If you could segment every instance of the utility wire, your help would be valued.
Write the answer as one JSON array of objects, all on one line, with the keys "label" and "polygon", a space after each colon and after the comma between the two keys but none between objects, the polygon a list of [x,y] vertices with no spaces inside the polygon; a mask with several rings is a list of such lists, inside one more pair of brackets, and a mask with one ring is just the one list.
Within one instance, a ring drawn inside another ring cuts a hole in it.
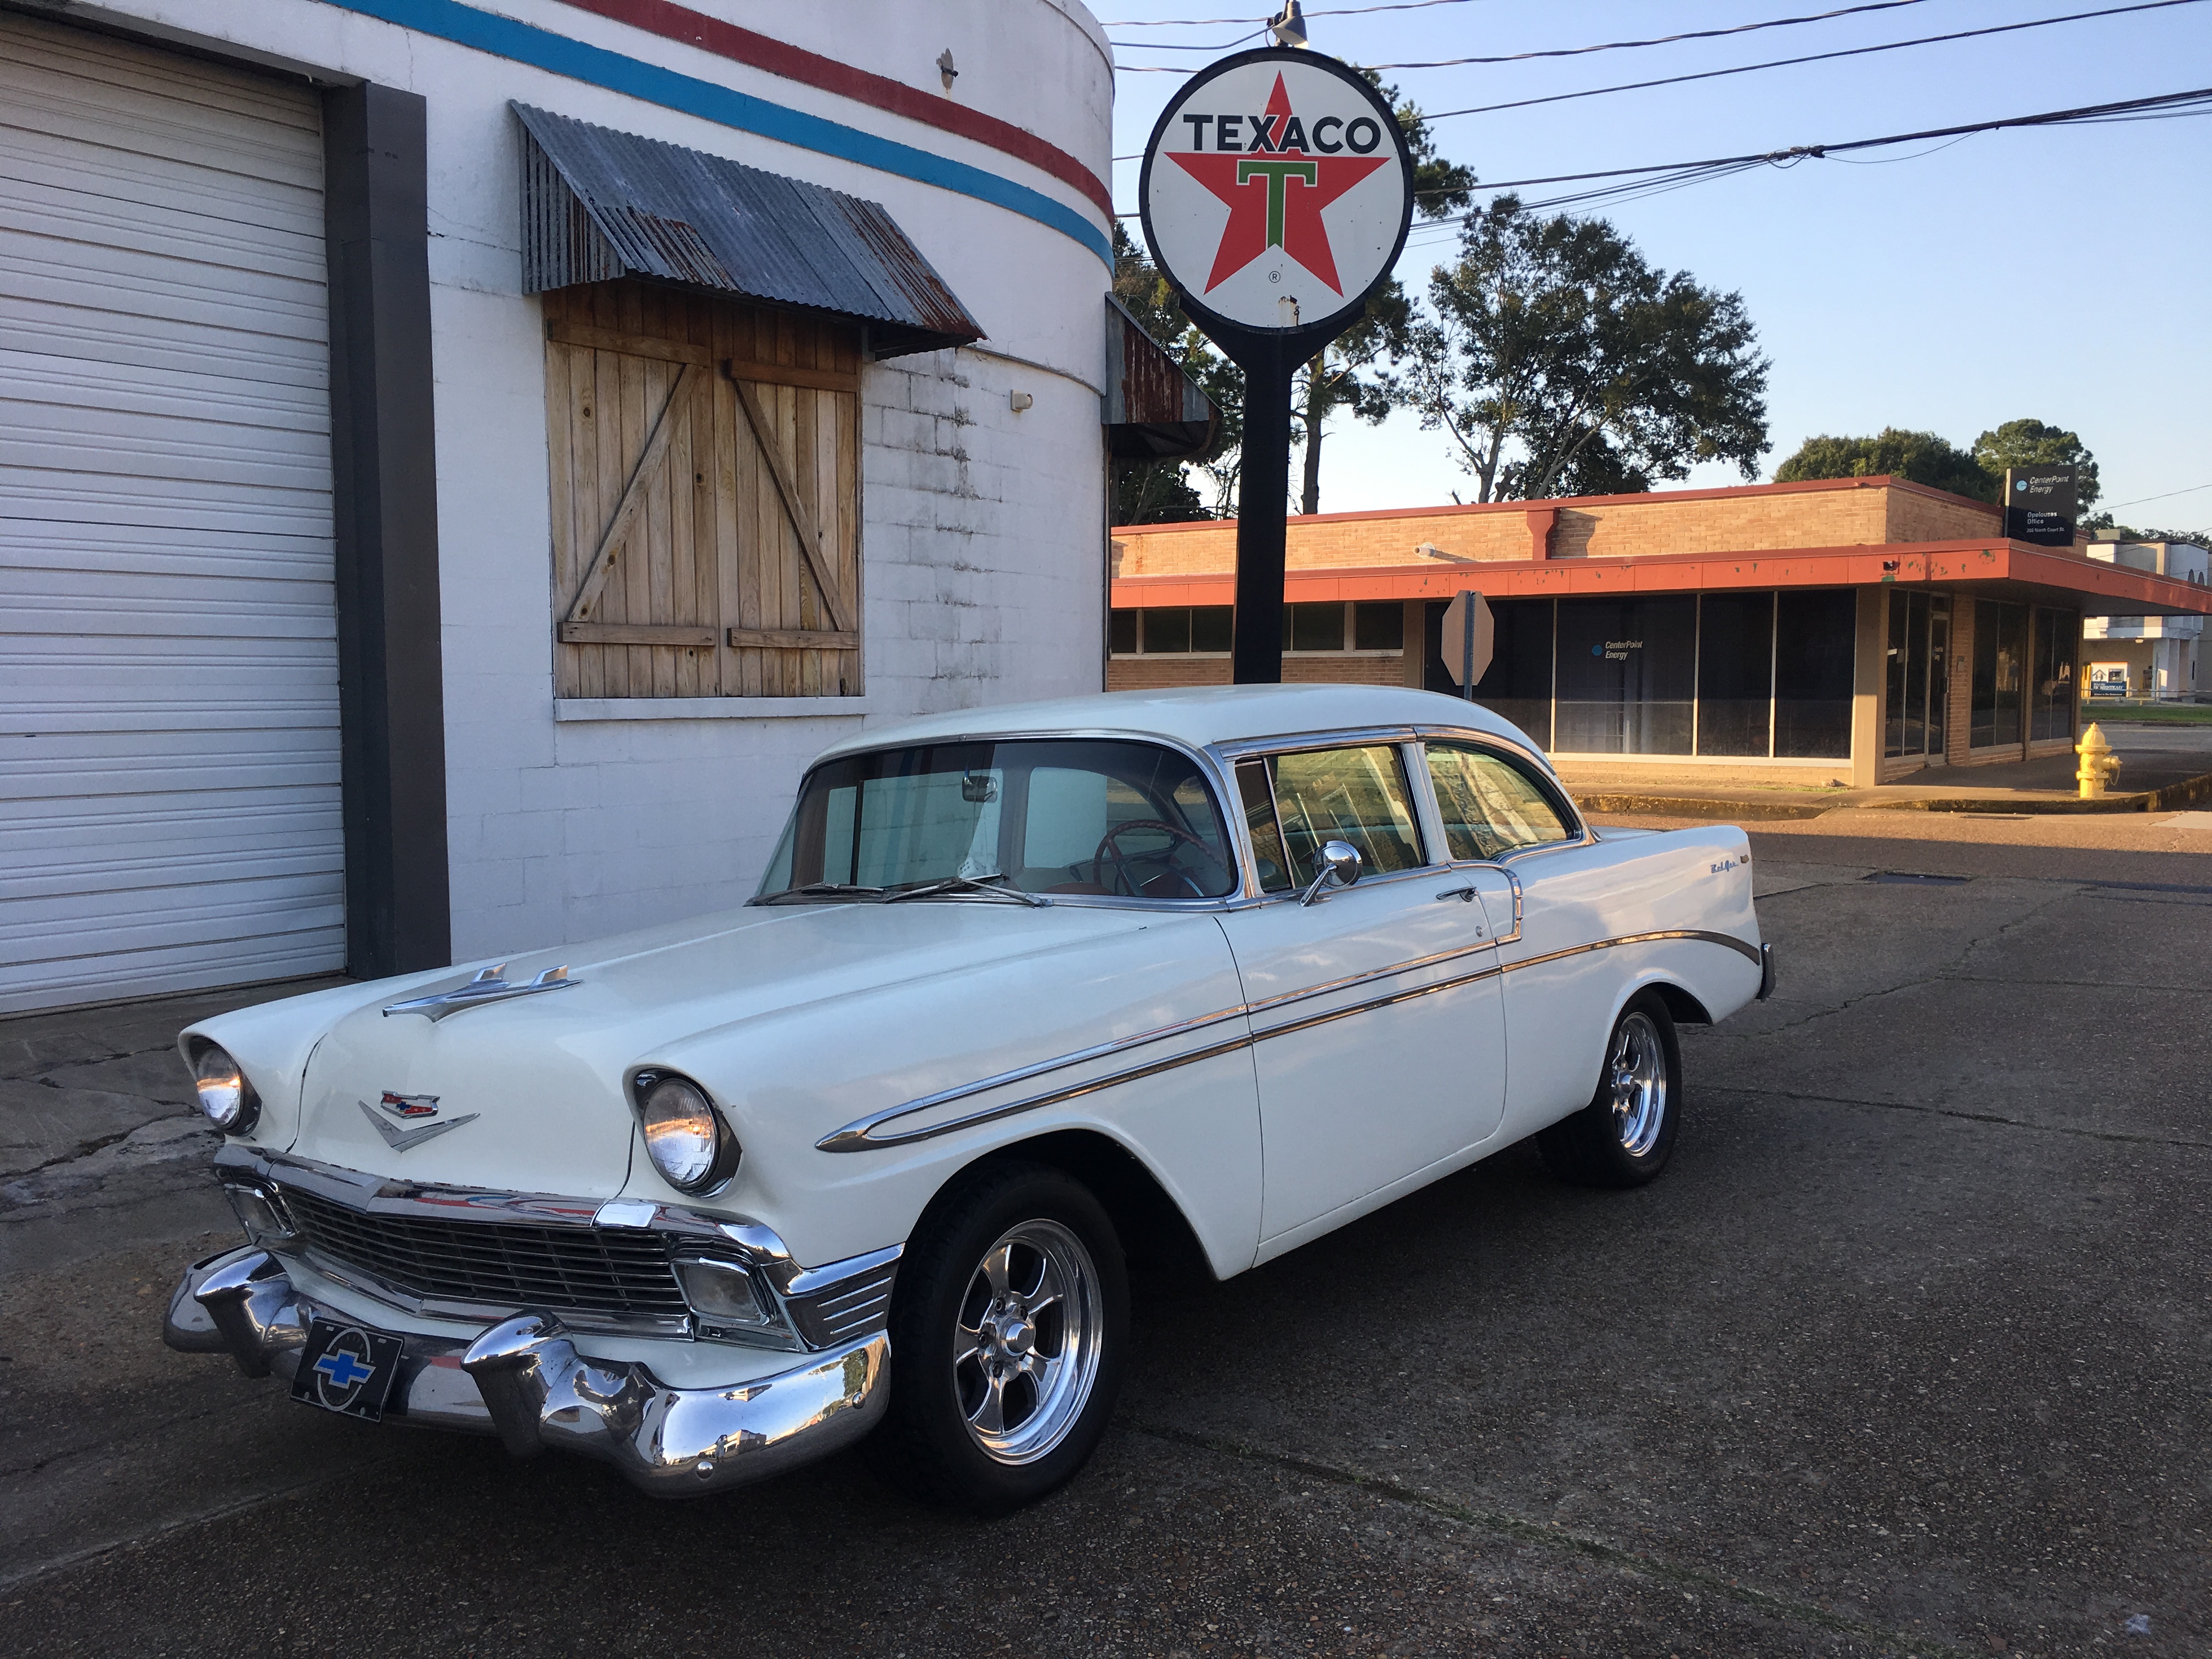
[{"label": "utility wire", "polygon": [[[1766,70],[1879,53],[1912,47],[2004,33],[2075,21],[2203,3],[2203,0],[2139,0],[2139,3],[1816,54],[1476,106],[1429,112],[1424,118],[1431,121],[1452,117],[1511,110],[1617,93],[1724,77]],[[1425,65],[1379,64],[1375,69],[1400,69]]]},{"label": "utility wire", "polygon": [[[1534,59],[1566,58],[1616,50],[1642,48],[1819,22],[1855,15],[1887,10],[1920,3],[1925,0],[1871,0],[1867,3],[1854,4],[1813,15],[1766,20],[1724,27],[1685,32],[1648,39],[1617,41],[1571,48],[1541,50],[1487,57],[1470,57],[1426,63],[1375,65],[1378,68],[1431,68],[1461,65],[1498,64]],[[1112,40],[1114,46],[1152,52],[1201,52],[1225,50],[1242,42],[1233,41],[1218,46],[1158,45]]]},{"label": "utility wire", "polygon": [[[1232,18],[1152,20],[1125,20],[1101,24],[1105,28],[1211,27],[1243,24],[1263,27],[1271,19],[1267,18],[1237,17]],[[1470,3],[1474,0],[1397,0],[1390,3],[1310,10],[1304,12],[1304,16],[1346,15],[1426,9],[1437,5]]]},{"label": "utility wire", "polygon": [[[1793,146],[1761,153],[1677,163],[1649,165],[1495,182],[1479,186],[1493,193],[1540,185],[1574,184],[1607,179],[1634,179],[1638,182],[1608,188],[1621,191],[1691,182],[1760,167],[1790,167],[1807,160],[1842,159],[1846,152],[2010,129],[2088,124],[2212,112],[2212,87],[2195,90],[1841,143]],[[1470,215],[1456,215],[1430,221],[1416,228],[1417,232],[1463,222]],[[1140,216],[1133,211],[1116,215],[1124,219]],[[1608,192],[1601,190],[1586,193],[1593,197]]]},{"label": "utility wire", "polygon": [[2136,498],[2131,501],[2111,504],[2101,510],[2107,512],[2114,511],[2120,507],[2130,507],[2185,494],[2193,493],[2212,488],[2212,482],[2143,498]]}]

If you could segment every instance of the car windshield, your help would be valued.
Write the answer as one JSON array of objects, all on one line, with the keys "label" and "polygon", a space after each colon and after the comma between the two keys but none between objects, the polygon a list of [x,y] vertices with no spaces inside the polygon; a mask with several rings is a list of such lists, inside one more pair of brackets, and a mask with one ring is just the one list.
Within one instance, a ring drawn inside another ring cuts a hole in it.
[{"label": "car windshield", "polygon": [[1212,793],[1194,760],[1156,744],[1106,739],[1051,738],[935,744],[846,756],[811,771],[755,902],[881,902],[927,884],[948,884],[942,892],[915,896],[988,902],[990,885],[1036,894],[1187,899],[1226,896],[1235,887],[1234,859]]}]

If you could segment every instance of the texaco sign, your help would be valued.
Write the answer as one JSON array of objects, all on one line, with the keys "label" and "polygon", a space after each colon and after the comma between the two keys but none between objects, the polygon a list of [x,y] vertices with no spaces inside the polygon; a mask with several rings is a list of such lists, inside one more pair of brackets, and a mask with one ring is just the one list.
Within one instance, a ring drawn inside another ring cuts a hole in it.
[{"label": "texaco sign", "polygon": [[1266,50],[1230,58],[1199,73],[1168,103],[1147,147],[1139,191],[1144,228],[1156,261],[1182,295],[1194,319],[1256,333],[1352,324],[1371,289],[1388,274],[1403,245],[1412,211],[1412,167],[1401,136],[1389,106],[1363,79],[1336,60],[1297,50]]}]

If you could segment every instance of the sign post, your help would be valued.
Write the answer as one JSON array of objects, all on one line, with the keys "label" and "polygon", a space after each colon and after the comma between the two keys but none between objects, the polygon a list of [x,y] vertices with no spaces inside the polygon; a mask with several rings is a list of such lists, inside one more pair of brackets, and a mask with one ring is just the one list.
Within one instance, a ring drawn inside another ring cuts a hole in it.
[{"label": "sign post", "polygon": [[1240,470],[1232,679],[1240,684],[1280,681],[1292,380],[1297,369],[1357,320],[1402,250],[1413,210],[1413,163],[1392,110],[1364,78],[1336,60],[1291,47],[1237,53],[1201,70],[1168,101],[1146,145],[1139,189],[1142,226],[1152,256],[1192,319],[1245,374],[1244,420]]}]

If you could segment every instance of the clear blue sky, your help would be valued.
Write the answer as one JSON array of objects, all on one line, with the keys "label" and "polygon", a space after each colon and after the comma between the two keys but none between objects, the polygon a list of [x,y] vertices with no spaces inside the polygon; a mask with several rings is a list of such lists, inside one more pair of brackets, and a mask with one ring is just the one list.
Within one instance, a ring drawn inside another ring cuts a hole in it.
[{"label": "clear blue sky", "polygon": [[[1767,169],[1596,210],[1629,233],[1653,261],[1743,295],[1770,357],[1771,451],[1762,478],[1808,434],[1869,433],[1888,424],[1931,429],[1963,446],[2003,420],[2029,416],[2078,431],[2100,462],[2106,505],[2212,482],[2212,116],[2185,118],[1975,135],[1929,155],[1927,144]],[[1437,123],[1441,152],[1492,181],[1837,142],[2212,86],[2212,3]],[[1891,10],[1736,36],[1531,63],[1384,72],[1425,110],[1437,111],[2100,9],[2115,0],[1923,0]],[[1326,0],[1308,13],[1313,47],[1371,64],[1573,46],[1827,11],[1844,0],[1479,0],[1362,15],[1328,15]],[[1322,511],[1423,504],[1470,492],[1442,440],[1401,413],[1378,429],[1340,418],[1323,452]],[[1129,28],[1118,20],[1259,16],[1234,0],[1092,0],[1117,42],[1205,45],[1235,41],[1247,27]],[[1115,154],[1139,153],[1177,74],[1119,74]],[[2123,522],[2212,526],[2212,488],[2118,509]],[[1450,243],[1418,227],[1398,274],[1417,291]],[[1212,53],[1123,51],[1121,64],[1206,64]],[[1137,166],[1116,162],[1116,206],[1136,206]],[[1709,468],[1690,484],[1740,483],[1733,468]]]}]

